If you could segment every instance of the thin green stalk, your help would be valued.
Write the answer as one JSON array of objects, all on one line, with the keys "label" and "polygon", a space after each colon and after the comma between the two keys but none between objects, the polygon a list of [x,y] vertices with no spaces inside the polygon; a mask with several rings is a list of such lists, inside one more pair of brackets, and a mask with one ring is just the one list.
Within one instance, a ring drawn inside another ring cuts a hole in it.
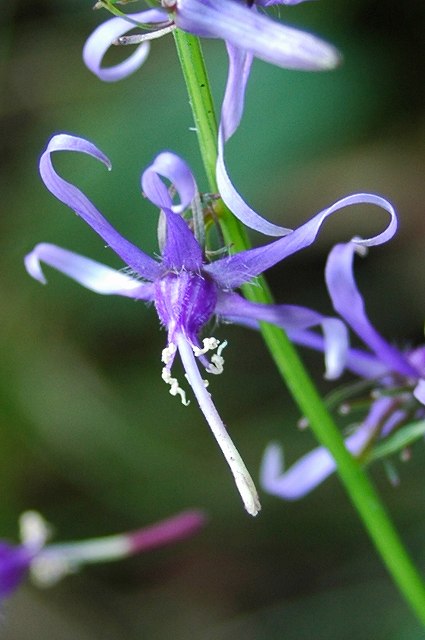
[{"label": "thin green stalk", "polygon": [[[381,501],[363,469],[347,450],[340,433],[305,369],[296,351],[284,332],[275,326],[262,323],[261,332],[274,361],[302,412],[306,417],[318,441],[327,448],[335,460],[338,472],[349,496],[375,546],[398,588],[415,612],[419,620],[425,625],[425,585],[408,555]],[[217,125],[210,88],[201,48],[198,38],[177,30],[175,34],[175,41],[187,88],[195,122],[199,145],[210,188],[213,192],[217,191],[215,172],[217,153]],[[236,252],[249,248],[249,242],[243,226],[223,204],[220,219],[226,239]],[[264,303],[273,303],[272,297],[264,279],[259,277],[255,287],[248,285],[244,286],[244,293],[249,300]]]}]

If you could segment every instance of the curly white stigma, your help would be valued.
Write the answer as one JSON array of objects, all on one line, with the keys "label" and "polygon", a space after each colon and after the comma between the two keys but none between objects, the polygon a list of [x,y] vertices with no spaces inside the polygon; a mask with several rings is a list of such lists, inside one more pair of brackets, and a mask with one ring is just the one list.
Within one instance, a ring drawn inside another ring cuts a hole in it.
[{"label": "curly white stigma", "polygon": [[211,362],[207,368],[207,372],[216,375],[218,375],[222,373],[224,369],[224,359],[221,355],[222,352],[227,345],[227,341],[220,342],[219,340],[213,337],[203,339],[203,348],[193,347],[193,352],[196,357],[198,357],[210,351],[217,350],[217,352],[211,356]]}]

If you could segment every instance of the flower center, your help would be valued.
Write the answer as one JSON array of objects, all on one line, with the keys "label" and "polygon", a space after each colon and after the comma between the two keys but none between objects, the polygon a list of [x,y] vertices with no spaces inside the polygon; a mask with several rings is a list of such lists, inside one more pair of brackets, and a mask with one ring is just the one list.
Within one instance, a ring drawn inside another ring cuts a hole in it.
[{"label": "flower center", "polygon": [[210,280],[197,273],[182,271],[178,273],[168,273],[155,284],[155,304],[160,320],[168,330],[168,342],[173,344],[176,332],[181,333],[193,344],[197,344],[197,337],[201,329],[212,316],[216,305],[217,297],[216,285]]}]

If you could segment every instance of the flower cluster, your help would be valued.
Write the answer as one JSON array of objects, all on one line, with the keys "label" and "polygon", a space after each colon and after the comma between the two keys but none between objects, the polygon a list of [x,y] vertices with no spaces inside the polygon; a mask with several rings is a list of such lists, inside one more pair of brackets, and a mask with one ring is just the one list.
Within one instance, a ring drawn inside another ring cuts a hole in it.
[{"label": "flower cluster", "polygon": [[[330,251],[325,274],[327,287],[335,310],[342,319],[363,342],[368,350],[350,349],[345,353],[345,367],[365,381],[362,390],[369,389],[369,410],[366,416],[345,440],[346,448],[361,459],[375,441],[388,436],[407,422],[425,418],[425,345],[402,352],[387,342],[372,325],[367,315],[363,298],[358,289],[353,274],[353,262],[355,254],[365,252],[352,242],[337,245]],[[283,459],[281,447],[275,443],[268,445],[263,458],[260,483],[267,492],[288,500],[300,498],[313,489],[335,470],[335,462],[326,449],[319,447],[304,456],[289,469],[283,472]],[[324,348],[323,340],[312,332],[294,338],[298,343],[319,350]],[[343,412],[347,413],[350,409],[349,404],[343,404]]]}]

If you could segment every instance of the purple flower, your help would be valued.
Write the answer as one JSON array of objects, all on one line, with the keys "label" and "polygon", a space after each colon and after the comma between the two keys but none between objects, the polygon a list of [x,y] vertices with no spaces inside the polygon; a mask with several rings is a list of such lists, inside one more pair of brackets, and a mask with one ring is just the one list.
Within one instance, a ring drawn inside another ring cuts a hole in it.
[{"label": "purple flower", "polygon": [[29,572],[34,582],[41,586],[51,586],[70,573],[74,573],[86,564],[113,561],[173,543],[197,533],[205,525],[205,516],[200,510],[186,511],[150,526],[131,532],[94,539],[57,544],[46,544],[50,536],[50,528],[38,512],[28,511],[20,517],[21,545],[13,545],[0,541],[0,601],[11,594],[21,583]]},{"label": "purple flower", "polygon": [[[388,343],[372,325],[366,313],[364,301],[357,287],[353,273],[354,254],[366,251],[353,242],[336,245],[330,253],[326,268],[326,282],[334,308],[345,322],[364,343],[369,350],[351,349],[346,352],[345,365],[347,369],[369,382],[370,396],[370,408],[366,417],[345,440],[346,447],[353,455],[361,457],[376,439],[385,437],[407,421],[425,417],[425,346],[403,352]],[[319,447],[310,452],[283,473],[283,456],[280,446],[273,443],[267,447],[263,459],[261,473],[261,484],[266,491],[282,498],[290,500],[302,497],[314,488],[336,469],[335,461],[325,448]],[[291,336],[295,342],[323,351],[324,345],[322,338],[310,332],[299,335],[295,333]],[[349,411],[349,405],[342,406],[345,411]]]},{"label": "purple flower", "polygon": [[[243,2],[236,0],[162,0],[162,8],[149,10],[133,14],[129,14],[124,18],[112,18],[98,27],[87,40],[83,52],[83,58],[87,67],[101,79],[107,81],[116,81],[132,73],[142,65],[149,52],[149,40],[162,36],[176,27],[193,34],[209,38],[219,38],[251,55],[281,67],[292,69],[317,70],[334,68],[341,58],[335,48],[310,34],[282,24]],[[111,45],[120,38],[120,42],[128,44],[138,43],[139,46],[128,59],[116,66],[105,68],[101,66],[104,55]],[[150,30],[139,36],[121,37],[139,24],[147,25],[156,30]],[[274,4],[296,4],[301,1],[261,0],[253,3],[264,7]]]},{"label": "purple flower", "polygon": [[[40,174],[47,188],[61,201],[68,205],[92,227],[124,262],[130,272],[117,271],[54,245],[43,243],[37,245],[25,260],[27,272],[42,283],[46,282],[40,263],[44,262],[98,293],[119,295],[154,302],[160,320],[168,333],[167,345],[162,353],[162,378],[170,386],[170,394],[180,396],[183,404],[188,404],[184,390],[172,373],[173,361],[178,350],[189,382],[205,417],[230,467],[247,511],[255,516],[260,507],[254,484],[240,456],[231,440],[206,388],[207,383],[201,376],[198,364],[209,374],[221,374],[224,362],[222,352],[227,343],[210,336],[200,340],[201,331],[214,315],[223,320],[256,327],[260,321],[275,323],[290,332],[297,331],[302,335],[310,327],[320,325],[325,332],[327,375],[335,378],[340,372],[347,346],[345,330],[341,322],[304,308],[285,305],[267,306],[246,301],[234,290],[287,257],[312,243],[325,219],[343,207],[360,203],[369,203],[385,208],[390,214],[391,220],[387,229],[375,238],[356,241],[361,245],[379,244],[395,231],[396,225],[395,213],[390,204],[376,195],[359,194],[346,197],[318,214],[296,230],[267,245],[208,262],[200,245],[183,216],[199,198],[193,176],[185,162],[171,152],[160,153],[143,173],[141,182],[144,193],[161,211],[161,228],[166,230],[161,235],[161,259],[153,259],[118,233],[87,198],[75,187],[59,176],[53,168],[51,156],[54,151],[77,151],[94,157],[110,168],[109,160],[97,147],[83,139],[63,134],[52,137],[40,161]],[[162,178],[168,179],[180,199],[175,205]]]}]

